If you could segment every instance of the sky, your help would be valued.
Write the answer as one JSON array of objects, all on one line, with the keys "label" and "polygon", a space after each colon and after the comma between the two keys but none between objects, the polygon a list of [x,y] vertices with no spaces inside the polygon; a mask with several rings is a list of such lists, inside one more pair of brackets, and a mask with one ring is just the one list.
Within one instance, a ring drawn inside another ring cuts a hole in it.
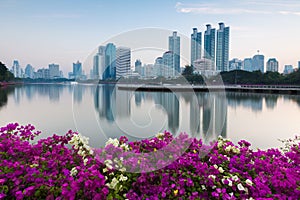
[{"label": "sky", "polygon": [[[265,56],[265,62],[270,58],[276,57],[279,62],[279,71],[283,72],[283,65],[292,64],[295,68],[300,58],[300,0],[294,0],[196,0],[184,1],[174,0],[127,0],[104,1],[98,0],[63,0],[42,1],[38,0],[0,0],[0,59],[9,69],[16,58],[22,67],[31,64],[35,69],[46,67],[51,63],[58,63],[66,76],[68,72],[72,70],[72,63],[78,60],[84,63],[85,61],[99,45],[104,43],[112,38],[134,30],[149,28],[158,28],[163,30],[176,31],[189,38],[193,28],[197,27],[199,31],[205,32],[207,22],[212,24],[213,28],[218,28],[218,23],[223,22],[230,27],[230,48],[229,59],[236,58],[243,59],[255,55],[258,51]],[[163,38],[165,47],[167,49],[167,38]],[[154,58],[145,58],[146,62]],[[151,34],[144,39],[150,38]]]}]

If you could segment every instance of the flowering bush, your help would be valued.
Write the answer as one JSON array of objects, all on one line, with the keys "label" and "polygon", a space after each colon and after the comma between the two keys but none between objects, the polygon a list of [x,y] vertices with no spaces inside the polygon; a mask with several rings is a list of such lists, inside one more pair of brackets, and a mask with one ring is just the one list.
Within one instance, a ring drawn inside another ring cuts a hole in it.
[{"label": "flowering bush", "polygon": [[169,132],[161,133],[153,138],[140,141],[129,142],[125,136],[118,139],[109,139],[104,147],[100,149],[91,149],[88,144],[88,138],[70,130],[65,136],[54,135],[45,139],[41,139],[36,142],[31,141],[39,134],[32,125],[20,126],[16,123],[0,128],[0,199],[136,199],[270,199],[300,199],[300,143],[294,142],[285,145],[284,152],[278,149],[258,150],[254,151],[250,147],[250,143],[242,140],[236,145],[226,139],[220,138],[214,143],[209,146],[203,144],[201,140],[190,138],[184,133],[175,138]]}]

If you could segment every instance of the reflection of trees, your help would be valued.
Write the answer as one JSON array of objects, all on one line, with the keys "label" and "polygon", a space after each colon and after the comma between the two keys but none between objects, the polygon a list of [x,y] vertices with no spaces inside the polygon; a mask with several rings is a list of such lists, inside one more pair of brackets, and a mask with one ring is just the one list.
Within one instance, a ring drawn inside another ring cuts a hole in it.
[{"label": "reflection of trees", "polygon": [[14,87],[9,87],[5,88],[0,88],[0,108],[6,105],[8,100],[8,95],[14,91]]},{"label": "reflection of trees", "polygon": [[290,96],[290,99],[294,102],[300,107],[300,97],[298,96]]},{"label": "reflection of trees", "polygon": [[266,107],[272,109],[276,107],[278,99],[279,96],[274,94],[274,95],[272,94],[267,95],[265,97]]},{"label": "reflection of trees", "polygon": [[228,92],[226,96],[227,96],[228,105],[232,107],[242,106],[243,107],[252,109],[253,111],[257,111],[262,112],[263,100],[264,95],[262,94],[238,93]]}]

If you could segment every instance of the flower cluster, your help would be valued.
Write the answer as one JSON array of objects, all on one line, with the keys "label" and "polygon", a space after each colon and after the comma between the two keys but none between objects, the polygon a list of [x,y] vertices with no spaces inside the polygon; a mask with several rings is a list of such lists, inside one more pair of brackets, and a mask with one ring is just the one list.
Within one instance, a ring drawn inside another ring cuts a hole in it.
[{"label": "flower cluster", "polygon": [[40,132],[34,132],[33,125],[21,126],[14,124],[10,124],[0,129],[0,199],[133,199],[248,199],[300,199],[300,143],[295,140],[290,144],[285,141],[285,150],[274,149],[262,150],[252,150],[249,142],[242,140],[236,146],[229,139],[220,138],[210,145],[204,145],[201,140],[194,138],[189,138],[187,134],[181,134],[177,137],[173,137],[169,132],[159,133],[153,138],[131,142],[124,136],[118,139],[109,139],[104,147],[100,149],[91,149],[88,145],[88,138],[71,131],[63,136],[54,135],[48,138],[39,140],[35,143],[29,142]]}]

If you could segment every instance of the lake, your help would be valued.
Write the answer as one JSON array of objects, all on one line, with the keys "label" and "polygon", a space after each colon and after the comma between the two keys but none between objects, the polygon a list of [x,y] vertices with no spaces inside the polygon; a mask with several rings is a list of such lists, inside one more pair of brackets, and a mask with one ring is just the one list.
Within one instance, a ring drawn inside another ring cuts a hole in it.
[{"label": "lake", "polygon": [[300,133],[300,96],[270,94],[206,92],[145,92],[120,90],[113,85],[57,84],[45,84],[35,85],[28,85],[0,88],[0,127],[12,122],[17,122],[21,124],[32,124],[43,133],[38,137],[46,137],[55,133],[61,135],[72,129],[90,138],[90,146],[95,147],[103,146],[109,137],[113,138],[125,135],[131,140],[139,140],[152,137],[159,132],[169,131],[176,136],[181,132],[185,132],[194,137],[201,138],[207,143],[214,140],[220,135],[230,139],[235,142],[244,139],[250,142],[253,148],[259,148],[263,149],[282,146],[278,139],[292,138]]}]

